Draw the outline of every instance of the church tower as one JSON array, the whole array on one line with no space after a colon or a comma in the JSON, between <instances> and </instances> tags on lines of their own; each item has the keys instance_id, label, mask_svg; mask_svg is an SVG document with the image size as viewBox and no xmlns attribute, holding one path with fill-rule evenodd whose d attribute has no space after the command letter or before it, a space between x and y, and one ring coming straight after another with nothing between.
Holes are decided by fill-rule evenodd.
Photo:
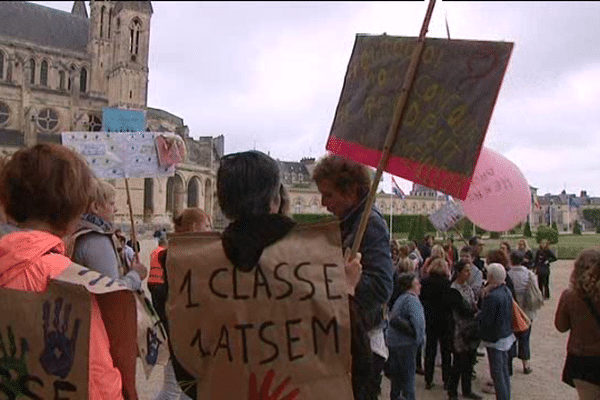
<instances>
[{"instance_id":1,"label":"church tower","mask_svg":"<svg viewBox=\"0 0 600 400\"><path fill-rule=\"evenodd\" d=\"M90 94L95 97L106 98L108 93L108 73L112 64L112 60L114 43L116 37L115 32L114 9L116 1L90 0L90 19L88 37L88 52L91 56L90 87Z\"/></svg>"},{"instance_id":2,"label":"church tower","mask_svg":"<svg viewBox=\"0 0 600 400\"><path fill-rule=\"evenodd\" d=\"M150 21L153 11L151 1L125 1L101 2L96 0L95 3L112 3L112 29L111 35L112 45L112 56L110 62L110 66L106 72L108 77L108 97L109 107L140 109L145 109L147 105L148 77L148 71Z\"/></svg>"}]
</instances>

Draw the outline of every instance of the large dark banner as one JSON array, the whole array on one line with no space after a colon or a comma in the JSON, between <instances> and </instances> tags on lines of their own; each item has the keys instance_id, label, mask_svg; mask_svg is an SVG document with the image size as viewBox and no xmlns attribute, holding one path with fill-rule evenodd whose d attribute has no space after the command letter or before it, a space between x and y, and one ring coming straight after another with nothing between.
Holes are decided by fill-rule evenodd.
<instances>
[{"instance_id":1,"label":"large dark banner","mask_svg":"<svg viewBox=\"0 0 600 400\"><path fill-rule=\"evenodd\" d=\"M390 160L385 171L461 199L465 199L513 46L513 43L502 42L432 39L426 39L425 46ZM405 37L357 35L326 149L370 166L377 167L412 54L418 38Z\"/></svg>"}]
</instances>

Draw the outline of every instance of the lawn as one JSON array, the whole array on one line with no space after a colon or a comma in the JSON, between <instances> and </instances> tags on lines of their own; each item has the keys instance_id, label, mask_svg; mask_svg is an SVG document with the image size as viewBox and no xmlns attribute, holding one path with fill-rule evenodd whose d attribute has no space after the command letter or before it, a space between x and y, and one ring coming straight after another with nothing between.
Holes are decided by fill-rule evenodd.
<instances>
[{"instance_id":1,"label":"lawn","mask_svg":"<svg viewBox=\"0 0 600 400\"><path fill-rule=\"evenodd\" d=\"M558 243L550 246L555 252L559 259L575 259L579 253L583 250L591 248L600 248L600 234L590 234L576 235L568 234L566 235L559 235L559 239ZM499 247L501 241L507 241L511 246L514 250L518 241L523 236L516 236L504 237L500 239L489 239L489 237L484 235L484 251L488 251ZM536 250L538 247L534 237L526 238L532 250ZM454 234L455 242L456 247L460 249L464 244L457 234ZM399 235L395 234L395 237L401 240L406 240L408 235ZM435 241L442 241L440 238Z\"/></svg>"}]
</instances>

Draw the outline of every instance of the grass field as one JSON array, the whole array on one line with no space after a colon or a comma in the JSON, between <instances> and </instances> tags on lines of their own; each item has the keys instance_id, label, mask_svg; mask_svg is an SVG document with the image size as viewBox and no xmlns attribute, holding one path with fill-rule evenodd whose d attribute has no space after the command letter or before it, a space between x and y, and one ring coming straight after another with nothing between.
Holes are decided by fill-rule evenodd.
<instances>
[{"instance_id":1,"label":"grass field","mask_svg":"<svg viewBox=\"0 0 600 400\"><path fill-rule=\"evenodd\" d=\"M591 234L575 235L569 234L567 235L559 235L559 239L558 243L550 246L555 252L559 259L575 259L579 253L583 250L591 248L600 248L600 234ZM485 246L484 251L499 248L501 241L507 241L514 250L518 241L522 236L514 236L504 237L500 239L490 239L484 235L484 240ZM539 247L534 237L530 238L526 238L533 251ZM456 234L454 235L456 247L460 249L464 244ZM394 237L401 240L406 240L408 235L395 235ZM440 238L435 241L442 241Z\"/></svg>"}]
</instances>

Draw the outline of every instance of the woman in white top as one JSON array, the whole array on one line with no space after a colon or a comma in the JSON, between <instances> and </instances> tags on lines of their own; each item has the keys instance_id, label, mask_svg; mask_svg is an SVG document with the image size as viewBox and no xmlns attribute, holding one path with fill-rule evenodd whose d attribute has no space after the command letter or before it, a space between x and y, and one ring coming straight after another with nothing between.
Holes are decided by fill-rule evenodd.
<instances>
[{"instance_id":1,"label":"woman in white top","mask_svg":"<svg viewBox=\"0 0 600 400\"><path fill-rule=\"evenodd\" d=\"M532 322L535 319L537 310L531 309L526 299L527 288L529 284L530 279L533 280L533 284L537 286L537 277L527 268L523 265L523 261L525 254L523 251L517 250L510 253L511 268L507 272L513 282L515 293L515 299L519 305L527 315ZM524 374L528 374L532 372L530 364L530 343L531 325L528 330L524 332L516 334L517 342L517 357L522 360Z\"/></svg>"}]
</instances>

